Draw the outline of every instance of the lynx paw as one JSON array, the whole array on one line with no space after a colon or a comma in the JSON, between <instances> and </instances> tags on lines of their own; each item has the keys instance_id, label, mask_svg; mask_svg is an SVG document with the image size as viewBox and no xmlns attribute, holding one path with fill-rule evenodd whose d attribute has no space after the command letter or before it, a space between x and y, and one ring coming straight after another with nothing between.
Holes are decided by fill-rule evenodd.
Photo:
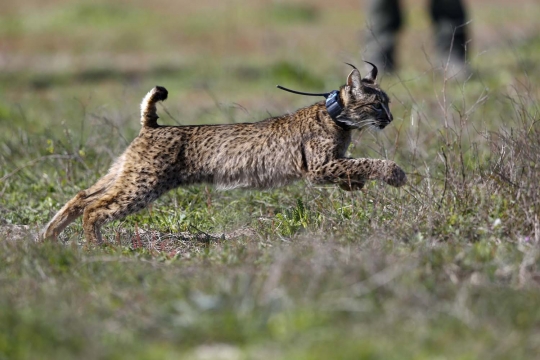
<instances>
[{"instance_id":1,"label":"lynx paw","mask_svg":"<svg viewBox=\"0 0 540 360\"><path fill-rule=\"evenodd\" d=\"M395 162L391 161L387 161L385 169L384 181L390 185L396 187L401 187L407 183L407 178L405 173Z\"/></svg>"}]
</instances>

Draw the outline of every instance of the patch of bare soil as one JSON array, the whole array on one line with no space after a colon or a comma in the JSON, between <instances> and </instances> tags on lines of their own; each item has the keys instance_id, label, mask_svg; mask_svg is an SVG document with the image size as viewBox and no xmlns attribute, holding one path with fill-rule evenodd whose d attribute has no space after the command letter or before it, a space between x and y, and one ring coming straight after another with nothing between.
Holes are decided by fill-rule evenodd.
<instances>
[{"instance_id":1,"label":"patch of bare soil","mask_svg":"<svg viewBox=\"0 0 540 360\"><path fill-rule=\"evenodd\" d=\"M179 242L207 242L223 240L230 240L245 236L251 236L255 235L255 231L249 227L243 227L224 233L208 233L200 231L195 232L165 233L153 230L135 229L135 231L124 229L118 229L115 234L115 240L119 245L126 241L130 242L134 248L144 248L153 249L161 251L171 251L178 247ZM2 225L0 228L0 238L7 239L14 241L27 240L38 241L39 228L27 225ZM60 240L65 240L61 234Z\"/></svg>"}]
</instances>

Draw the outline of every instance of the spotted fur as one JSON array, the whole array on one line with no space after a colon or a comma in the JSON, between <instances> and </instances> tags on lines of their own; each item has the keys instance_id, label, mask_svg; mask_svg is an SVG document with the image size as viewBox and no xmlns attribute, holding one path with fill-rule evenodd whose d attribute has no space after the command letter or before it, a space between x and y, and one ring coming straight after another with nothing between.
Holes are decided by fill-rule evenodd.
<instances>
[{"instance_id":1,"label":"spotted fur","mask_svg":"<svg viewBox=\"0 0 540 360\"><path fill-rule=\"evenodd\" d=\"M103 243L100 228L106 223L126 216L142 209L166 192L177 187L199 183L210 183L221 189L244 188L266 189L281 186L300 179L305 179L312 183L325 184L333 183L348 191L361 189L366 181L378 179L397 187L406 184L406 175L393 161L363 158L353 159L345 156L354 129L362 130L371 127L382 129L393 120L388 107L389 98L378 86L372 73L363 79L355 68L348 77L347 84L339 89L343 110L334 120L328 114L323 101L288 114L253 123L192 126L162 126L157 123L156 103L167 99L167 89L155 86L145 97L141 105L141 131L124 152L114 163L106 175L90 188L81 191L63 207L43 229L42 238L55 238L67 225L82 215L84 232L87 242Z\"/></svg>"}]
</instances>

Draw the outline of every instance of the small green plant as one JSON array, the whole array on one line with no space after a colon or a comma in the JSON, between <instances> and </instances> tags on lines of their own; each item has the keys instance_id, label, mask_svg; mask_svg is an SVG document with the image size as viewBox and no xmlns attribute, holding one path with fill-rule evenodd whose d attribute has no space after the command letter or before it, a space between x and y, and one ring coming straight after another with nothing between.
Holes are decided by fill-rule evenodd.
<instances>
[{"instance_id":1,"label":"small green plant","mask_svg":"<svg viewBox=\"0 0 540 360\"><path fill-rule=\"evenodd\" d=\"M300 198L298 198L296 202L296 206L283 212L276 214L276 226L275 231L283 236L291 236L295 234L300 230L308 228L309 225L316 225L320 222L320 218L308 210Z\"/></svg>"}]
</instances>

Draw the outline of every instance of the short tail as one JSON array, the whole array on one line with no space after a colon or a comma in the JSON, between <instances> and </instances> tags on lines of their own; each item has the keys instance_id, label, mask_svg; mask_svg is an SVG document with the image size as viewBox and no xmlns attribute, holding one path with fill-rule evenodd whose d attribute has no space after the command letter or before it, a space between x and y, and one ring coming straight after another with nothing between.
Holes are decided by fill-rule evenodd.
<instances>
[{"instance_id":1,"label":"short tail","mask_svg":"<svg viewBox=\"0 0 540 360\"><path fill-rule=\"evenodd\" d=\"M158 117L156 109L156 104L157 102L166 100L168 96L168 92L165 88L160 86L156 86L144 97L141 103L141 123L143 127L158 127L157 121Z\"/></svg>"}]
</instances>

